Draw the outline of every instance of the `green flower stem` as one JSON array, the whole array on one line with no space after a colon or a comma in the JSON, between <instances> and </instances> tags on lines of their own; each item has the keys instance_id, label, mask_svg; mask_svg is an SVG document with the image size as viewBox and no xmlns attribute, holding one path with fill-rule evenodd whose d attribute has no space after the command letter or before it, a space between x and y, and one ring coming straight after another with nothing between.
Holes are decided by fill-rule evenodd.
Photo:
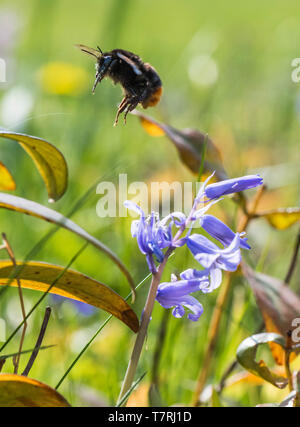
<instances>
[{"instance_id":1,"label":"green flower stem","mask_svg":"<svg viewBox=\"0 0 300 427\"><path fill-rule=\"evenodd\" d=\"M133 382L140 357L142 349L146 336L148 327L153 309L157 292L158 286L166 263L173 249L169 248L169 249L166 253L162 262L159 266L157 272L152 274L152 279L149 291L144 309L142 316L140 328L138 333L136 339L130 360L127 369L120 393L117 406L124 396L130 388Z\"/></svg>"}]
</instances>

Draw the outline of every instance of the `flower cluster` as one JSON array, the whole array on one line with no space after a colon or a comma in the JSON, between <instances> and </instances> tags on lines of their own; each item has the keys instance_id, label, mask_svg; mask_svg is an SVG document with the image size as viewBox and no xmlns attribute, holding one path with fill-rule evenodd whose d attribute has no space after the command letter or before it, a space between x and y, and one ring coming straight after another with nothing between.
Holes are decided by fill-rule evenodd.
<instances>
[{"instance_id":1,"label":"flower cluster","mask_svg":"<svg viewBox=\"0 0 300 427\"><path fill-rule=\"evenodd\" d=\"M211 292L220 286L222 278L222 271L235 271L241 261L241 249L250 249L245 233L235 233L225 224L214 216L206 214L207 210L224 195L231 194L261 185L263 181L259 175L250 175L238 178L226 180L208 185L210 177L204 182L195 199L193 207L187 218L182 212L175 212L160 220L157 214L153 213L147 218L141 208L132 202L126 201L125 206L139 214L140 218L132 223L132 236L136 238L140 250L146 257L150 271L154 274L158 271L155 261L160 264L175 248L186 245L202 269L188 269L180 274L180 279L172 275L171 282L161 283L158 287L156 299L164 308L173 308L173 315L178 318L184 317L185 307L192 312L187 315L190 320L197 321L203 312L203 307L190 293L201 291L205 293ZM197 233L191 234L192 227L195 222L209 235L220 243L221 247L217 245L203 235ZM170 250L165 252L166 247Z\"/></svg>"}]
</instances>

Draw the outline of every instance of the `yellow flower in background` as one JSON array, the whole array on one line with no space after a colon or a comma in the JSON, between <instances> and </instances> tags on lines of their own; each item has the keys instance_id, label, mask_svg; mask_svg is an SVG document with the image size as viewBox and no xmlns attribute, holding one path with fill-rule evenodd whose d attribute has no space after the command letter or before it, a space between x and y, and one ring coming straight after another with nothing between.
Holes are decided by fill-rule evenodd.
<instances>
[{"instance_id":1,"label":"yellow flower in background","mask_svg":"<svg viewBox=\"0 0 300 427\"><path fill-rule=\"evenodd\" d=\"M65 95L76 95L83 92L86 88L88 84L89 77L87 72L82 68L69 63L61 62L50 62L44 66L39 70L38 77L41 85L44 91L52 94Z\"/></svg>"}]
</instances>

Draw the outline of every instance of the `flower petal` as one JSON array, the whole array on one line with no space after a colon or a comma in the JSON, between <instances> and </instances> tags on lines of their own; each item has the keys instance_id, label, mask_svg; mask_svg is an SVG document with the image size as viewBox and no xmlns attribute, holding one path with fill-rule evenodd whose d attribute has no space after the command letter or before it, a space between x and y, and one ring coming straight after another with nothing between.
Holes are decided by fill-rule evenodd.
<instances>
[{"instance_id":1,"label":"flower petal","mask_svg":"<svg viewBox=\"0 0 300 427\"><path fill-rule=\"evenodd\" d=\"M210 270L210 286L205 290L203 290L203 293L209 293L213 291L219 287L222 281L222 271L218 268L214 268Z\"/></svg>"},{"instance_id":2,"label":"flower petal","mask_svg":"<svg viewBox=\"0 0 300 427\"><path fill-rule=\"evenodd\" d=\"M197 299L189 295L181 299L181 309L183 309L183 313L182 315L184 314L184 310L182 306L182 305L189 309L194 314L189 313L188 315L188 319L194 321L198 321L203 312L203 307ZM173 316L174 314L174 310L173 310ZM179 311L182 312L182 310ZM179 305L178 308L180 307Z\"/></svg>"},{"instance_id":3,"label":"flower petal","mask_svg":"<svg viewBox=\"0 0 300 427\"><path fill-rule=\"evenodd\" d=\"M190 249L194 256L200 253L207 253L214 254L217 252L216 251L220 250L217 245L216 245L204 236L196 233L188 237L187 241L187 245L189 249Z\"/></svg>"},{"instance_id":4,"label":"flower petal","mask_svg":"<svg viewBox=\"0 0 300 427\"><path fill-rule=\"evenodd\" d=\"M129 200L125 200L127 201L124 201L124 206L128 209L133 211L137 213L142 217L145 217L145 215L143 211L140 206L139 206L135 203Z\"/></svg>"},{"instance_id":5,"label":"flower petal","mask_svg":"<svg viewBox=\"0 0 300 427\"><path fill-rule=\"evenodd\" d=\"M238 178L230 179L222 181L208 185L205 189L205 194L208 199L213 199L221 197L223 195L234 193L249 189L263 184L262 178L258 175L249 175L241 177Z\"/></svg>"},{"instance_id":6,"label":"flower petal","mask_svg":"<svg viewBox=\"0 0 300 427\"><path fill-rule=\"evenodd\" d=\"M163 299L170 299L168 300L180 298L190 293L200 291L204 285L205 287L208 283L208 276L204 276L199 278L192 278L188 280L181 280L163 283L158 286L157 297L158 300Z\"/></svg>"},{"instance_id":7,"label":"flower petal","mask_svg":"<svg viewBox=\"0 0 300 427\"><path fill-rule=\"evenodd\" d=\"M205 189L207 184L214 175L215 174L215 170L202 184L199 190L195 199L194 200L194 207L198 204L205 195Z\"/></svg>"},{"instance_id":8,"label":"flower petal","mask_svg":"<svg viewBox=\"0 0 300 427\"><path fill-rule=\"evenodd\" d=\"M202 226L204 230L208 233L214 238L221 242L225 246L230 245L236 234L225 224L221 221L215 217L211 215L204 215L202 218ZM247 242L247 238L240 238L240 247L247 249L251 249Z\"/></svg>"},{"instance_id":9,"label":"flower petal","mask_svg":"<svg viewBox=\"0 0 300 427\"><path fill-rule=\"evenodd\" d=\"M218 253L211 254L205 253L199 253L195 255L195 259L205 268L210 269L213 264L218 259L219 255Z\"/></svg>"}]
</instances>

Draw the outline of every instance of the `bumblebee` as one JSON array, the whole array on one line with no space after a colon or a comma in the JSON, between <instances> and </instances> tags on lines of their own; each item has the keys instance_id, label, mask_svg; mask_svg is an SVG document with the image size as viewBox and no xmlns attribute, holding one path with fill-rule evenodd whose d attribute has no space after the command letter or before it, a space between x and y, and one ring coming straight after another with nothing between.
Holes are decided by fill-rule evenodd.
<instances>
[{"instance_id":1,"label":"bumblebee","mask_svg":"<svg viewBox=\"0 0 300 427\"><path fill-rule=\"evenodd\" d=\"M97 61L96 66L96 76L92 91L94 93L97 86L104 77L109 77L115 84L120 83L124 92L124 96L118 108L114 124L117 125L120 114L124 112L124 121L126 124L126 118L128 113L136 108L138 104L142 105L144 109L154 106L159 102L162 94L162 83L160 77L152 66L148 63L144 63L140 57L131 52L120 49L115 49L109 52L103 53L99 47L96 49L90 48L80 44L75 46L85 53L95 57Z\"/></svg>"}]
</instances>

